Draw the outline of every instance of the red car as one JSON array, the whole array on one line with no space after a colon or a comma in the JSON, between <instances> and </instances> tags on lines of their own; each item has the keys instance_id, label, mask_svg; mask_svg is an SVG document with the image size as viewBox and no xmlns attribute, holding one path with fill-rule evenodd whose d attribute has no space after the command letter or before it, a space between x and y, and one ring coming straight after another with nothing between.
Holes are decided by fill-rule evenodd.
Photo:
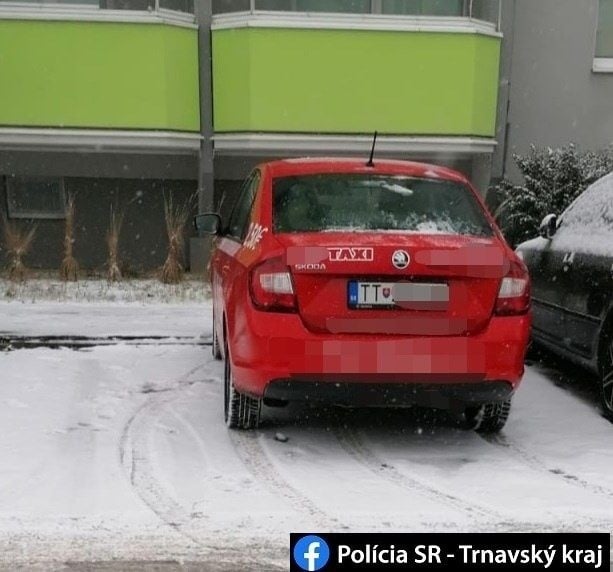
<instances>
[{"instance_id":1,"label":"red car","mask_svg":"<svg viewBox=\"0 0 613 572\"><path fill-rule=\"evenodd\" d=\"M228 427L248 429L257 426L262 403L279 406L295 400L351 406L422 406L449 409L478 431L495 432L502 428L508 417L512 395L521 381L530 326L530 283L526 268L506 242L468 180L455 171L426 164L385 160L369 165L364 161L348 159L291 159L260 164L246 180L227 222L214 212L196 216L197 229L216 235L211 260L213 307L213 354L225 360L225 416Z\"/></svg>"}]
</instances>

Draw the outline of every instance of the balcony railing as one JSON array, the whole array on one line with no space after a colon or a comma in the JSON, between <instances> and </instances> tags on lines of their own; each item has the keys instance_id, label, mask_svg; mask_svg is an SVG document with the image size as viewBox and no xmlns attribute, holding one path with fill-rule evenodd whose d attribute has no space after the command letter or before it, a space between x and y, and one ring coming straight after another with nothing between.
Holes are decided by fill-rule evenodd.
<instances>
[{"instance_id":1,"label":"balcony railing","mask_svg":"<svg viewBox=\"0 0 613 572\"><path fill-rule=\"evenodd\" d=\"M432 17L452 17L476 19L492 23L500 30L501 0L213 0L213 13L217 14L235 12L280 11L289 12L311 12L345 14L369 14Z\"/></svg>"},{"instance_id":2,"label":"balcony railing","mask_svg":"<svg viewBox=\"0 0 613 572\"><path fill-rule=\"evenodd\" d=\"M194 13L194 0L52 0L0 0L0 8L9 6L13 8L23 6L29 8L39 6L46 9L59 8L72 8L77 9L82 6L85 9L121 10L154 12L167 10L177 12L192 14Z\"/></svg>"}]
</instances>

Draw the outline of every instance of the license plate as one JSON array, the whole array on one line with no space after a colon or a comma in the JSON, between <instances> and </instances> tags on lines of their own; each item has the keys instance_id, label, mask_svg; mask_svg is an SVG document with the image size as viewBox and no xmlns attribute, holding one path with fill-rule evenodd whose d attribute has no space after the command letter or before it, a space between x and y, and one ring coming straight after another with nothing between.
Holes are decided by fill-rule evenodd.
<instances>
[{"instance_id":1,"label":"license plate","mask_svg":"<svg viewBox=\"0 0 613 572\"><path fill-rule=\"evenodd\" d=\"M383 282L349 281L348 286L348 306L355 309L380 307L399 308L422 310L443 311L448 307L449 299L449 285L442 283L415 283L405 282L399 283Z\"/></svg>"}]
</instances>

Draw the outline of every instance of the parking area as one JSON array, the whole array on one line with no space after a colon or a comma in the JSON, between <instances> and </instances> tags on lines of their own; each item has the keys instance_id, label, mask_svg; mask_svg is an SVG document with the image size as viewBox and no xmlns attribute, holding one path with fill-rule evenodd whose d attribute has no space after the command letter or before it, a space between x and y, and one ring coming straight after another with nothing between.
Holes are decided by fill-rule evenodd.
<instances>
[{"instance_id":1,"label":"parking area","mask_svg":"<svg viewBox=\"0 0 613 572\"><path fill-rule=\"evenodd\" d=\"M606 531L613 527L613 426L601 416L588 374L548 358L531 362L507 426L499 437L486 438L461 430L446 416L424 411L317 410L303 407L265 410L263 427L255 432L228 431L223 422L222 364L210 356L210 304L131 305L50 303L27 305L3 304L0 400L0 566L11 570L16 565L67 568L83 562L98 563L93 569L129 569L129 562L163 562L150 569L178 569L190 563L199 570L237 570L257 562L269 569L286 568L289 531Z\"/></svg>"}]
</instances>

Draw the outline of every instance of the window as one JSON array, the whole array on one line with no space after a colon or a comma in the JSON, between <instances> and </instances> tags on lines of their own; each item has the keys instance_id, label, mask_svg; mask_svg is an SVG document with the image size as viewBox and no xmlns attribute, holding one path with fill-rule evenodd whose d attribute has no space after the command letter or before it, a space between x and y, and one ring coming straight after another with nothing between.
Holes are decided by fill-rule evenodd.
<instances>
[{"instance_id":1,"label":"window","mask_svg":"<svg viewBox=\"0 0 613 572\"><path fill-rule=\"evenodd\" d=\"M467 4L465 2L465 14L469 14L471 18L491 22L497 24L498 29L500 29L501 5L502 0L473 0Z\"/></svg>"},{"instance_id":2,"label":"window","mask_svg":"<svg viewBox=\"0 0 613 572\"><path fill-rule=\"evenodd\" d=\"M194 0L159 0L159 7L162 9L172 10L182 12L190 13L194 13Z\"/></svg>"},{"instance_id":3,"label":"window","mask_svg":"<svg viewBox=\"0 0 613 572\"><path fill-rule=\"evenodd\" d=\"M213 0L212 9L214 14L234 12L249 11L250 9L250 0Z\"/></svg>"},{"instance_id":4,"label":"window","mask_svg":"<svg viewBox=\"0 0 613 572\"><path fill-rule=\"evenodd\" d=\"M121 10L155 10L155 0L100 0L100 7L104 9Z\"/></svg>"},{"instance_id":5,"label":"window","mask_svg":"<svg viewBox=\"0 0 613 572\"><path fill-rule=\"evenodd\" d=\"M246 181L240 193L231 215L227 231L230 236L240 240L244 239L253 203L260 179L260 175L259 171L254 171Z\"/></svg>"},{"instance_id":6,"label":"window","mask_svg":"<svg viewBox=\"0 0 613 572\"><path fill-rule=\"evenodd\" d=\"M86 5L99 6L99 0L0 0L0 5L7 2L23 4L33 4L37 5L54 4Z\"/></svg>"},{"instance_id":7,"label":"window","mask_svg":"<svg viewBox=\"0 0 613 572\"><path fill-rule=\"evenodd\" d=\"M100 8L111 9L131 10L152 11L158 8L189 13L194 13L194 0L106 0L100 0Z\"/></svg>"},{"instance_id":8,"label":"window","mask_svg":"<svg viewBox=\"0 0 613 572\"><path fill-rule=\"evenodd\" d=\"M371 13L371 0L256 0L255 5L256 9L263 10L277 10L307 12L355 13Z\"/></svg>"},{"instance_id":9,"label":"window","mask_svg":"<svg viewBox=\"0 0 613 572\"><path fill-rule=\"evenodd\" d=\"M279 178L273 182L273 226L275 232L319 232L323 231L382 232L408 232L428 234L451 234L491 236L492 230L484 214L469 190L465 186L452 182L402 177L344 174L326 174Z\"/></svg>"},{"instance_id":10,"label":"window","mask_svg":"<svg viewBox=\"0 0 613 572\"><path fill-rule=\"evenodd\" d=\"M7 177L7 191L8 213L10 218L24 218L57 219L65 217L65 194L63 180L58 178L28 177Z\"/></svg>"},{"instance_id":11,"label":"window","mask_svg":"<svg viewBox=\"0 0 613 572\"><path fill-rule=\"evenodd\" d=\"M417 15L430 16L464 16L464 0L382 0L382 13L387 14Z\"/></svg>"},{"instance_id":12,"label":"window","mask_svg":"<svg viewBox=\"0 0 613 572\"><path fill-rule=\"evenodd\" d=\"M158 9L163 9L188 13L193 14L194 10L194 0L0 0L0 7L3 3L10 2L20 4L57 7L62 5L83 6L90 8L96 8L114 10L133 10L150 12ZM223 2L227 0L220 0Z\"/></svg>"},{"instance_id":13,"label":"window","mask_svg":"<svg viewBox=\"0 0 613 572\"><path fill-rule=\"evenodd\" d=\"M599 0L599 6L598 25L596 39L596 49L595 54L597 58L613 58L613 0Z\"/></svg>"},{"instance_id":14,"label":"window","mask_svg":"<svg viewBox=\"0 0 613 572\"><path fill-rule=\"evenodd\" d=\"M344 14L374 14L437 17L468 17L493 23L499 25L500 0L213 0L213 13L217 14L233 12L249 12L252 8L259 11L312 12Z\"/></svg>"}]
</instances>

